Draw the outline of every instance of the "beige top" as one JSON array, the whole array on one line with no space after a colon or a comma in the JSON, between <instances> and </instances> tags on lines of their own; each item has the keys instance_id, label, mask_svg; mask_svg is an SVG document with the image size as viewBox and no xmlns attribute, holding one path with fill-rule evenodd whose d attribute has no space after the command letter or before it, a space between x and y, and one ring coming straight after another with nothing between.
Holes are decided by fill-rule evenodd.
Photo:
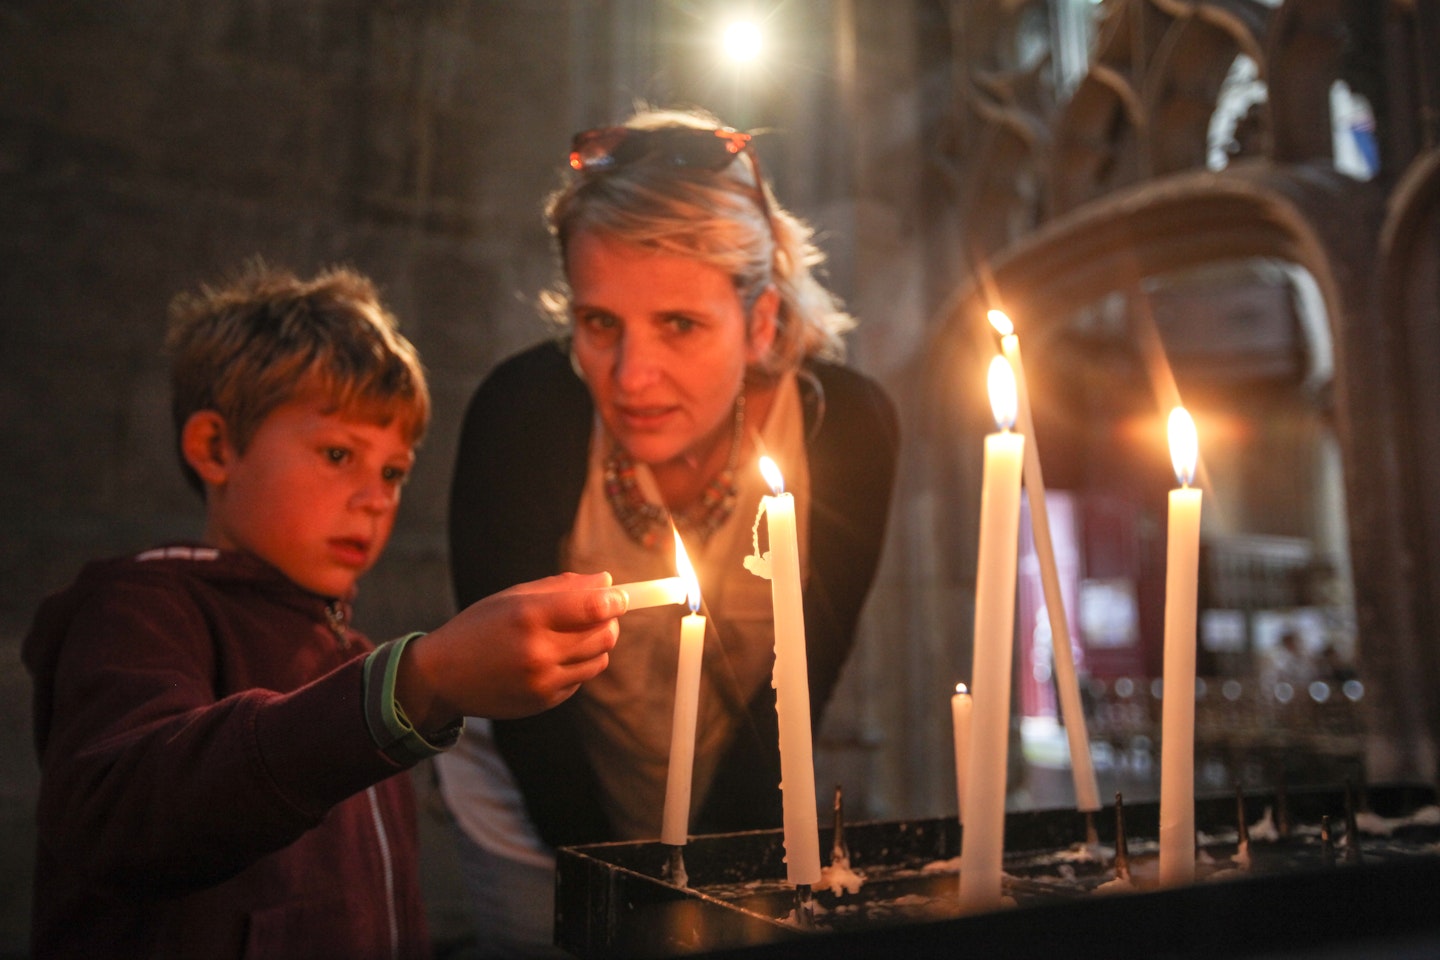
<instances>
[{"instance_id":1,"label":"beige top","mask_svg":"<svg viewBox=\"0 0 1440 960\"><path fill-rule=\"evenodd\" d=\"M784 471L786 489L795 495L802 568L807 569L810 496L801 401L793 375L782 379L765 425L757 433L749 423L737 470L738 497L732 516L703 544L687 541L684 545L697 571L708 622L702 668L692 788L692 818L707 793L717 766L757 690L771 679L774 651L770 582L746 571L742 561L754 550L756 519L762 497L770 492L756 465L760 453L768 453ZM583 720L584 746L602 785L602 803L623 840L653 839L659 836L665 797L681 619L690 610L682 605L637 610L622 617L619 638L606 671L584 685L576 696ZM675 575L672 540L661 537L661 546L649 550L627 537L605 497L603 462L611 441L598 419L592 438L586 484L569 542L563 554L565 569L579 572L610 571L616 584ZM648 468L637 464L637 485L651 503L662 502Z\"/></svg>"}]
</instances>

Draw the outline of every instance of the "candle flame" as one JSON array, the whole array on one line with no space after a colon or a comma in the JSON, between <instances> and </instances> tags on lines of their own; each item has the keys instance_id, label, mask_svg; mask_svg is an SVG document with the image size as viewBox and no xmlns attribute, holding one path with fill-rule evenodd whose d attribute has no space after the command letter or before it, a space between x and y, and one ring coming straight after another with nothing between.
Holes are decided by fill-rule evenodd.
<instances>
[{"instance_id":1,"label":"candle flame","mask_svg":"<svg viewBox=\"0 0 1440 960\"><path fill-rule=\"evenodd\" d=\"M988 375L988 388L991 406L997 426L1002 430L1009 431L1016 421L1018 404L1016 382L1013 370L1005 357L997 355L991 362Z\"/></svg>"},{"instance_id":2,"label":"candle flame","mask_svg":"<svg viewBox=\"0 0 1440 960\"><path fill-rule=\"evenodd\" d=\"M1004 336L1008 336L1014 333L1014 328L1013 323L1006 313L997 309L992 309L987 312L988 320L1000 335Z\"/></svg>"},{"instance_id":3,"label":"candle flame","mask_svg":"<svg viewBox=\"0 0 1440 960\"><path fill-rule=\"evenodd\" d=\"M1181 484L1188 487L1194 479L1198 454L1198 437L1193 419L1183 406L1177 406L1171 412L1168 422L1168 435L1172 461L1176 477Z\"/></svg>"},{"instance_id":4,"label":"candle flame","mask_svg":"<svg viewBox=\"0 0 1440 960\"><path fill-rule=\"evenodd\" d=\"M956 683L955 692L958 694L968 694L968 688L966 684L962 682Z\"/></svg>"},{"instance_id":5,"label":"candle flame","mask_svg":"<svg viewBox=\"0 0 1440 960\"><path fill-rule=\"evenodd\" d=\"M759 468L767 483L771 488L773 493L778 495L784 492L784 485L783 476L774 461L769 456L760 456L759 461Z\"/></svg>"},{"instance_id":6,"label":"candle flame","mask_svg":"<svg viewBox=\"0 0 1440 960\"><path fill-rule=\"evenodd\" d=\"M675 543L677 572L686 585L686 595L692 613L698 613L701 605L700 587L697 576L679 535L672 527Z\"/></svg>"}]
</instances>

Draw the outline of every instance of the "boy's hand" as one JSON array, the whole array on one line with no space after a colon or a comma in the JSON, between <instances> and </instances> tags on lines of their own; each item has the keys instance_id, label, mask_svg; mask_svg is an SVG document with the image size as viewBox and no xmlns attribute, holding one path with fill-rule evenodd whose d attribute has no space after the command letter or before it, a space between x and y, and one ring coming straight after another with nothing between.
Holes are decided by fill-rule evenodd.
<instances>
[{"instance_id":1,"label":"boy's hand","mask_svg":"<svg viewBox=\"0 0 1440 960\"><path fill-rule=\"evenodd\" d=\"M438 730L464 715L504 719L526 716L556 706L574 693L582 683L604 670L618 634L618 616L626 610L624 591L612 587L609 573L585 575L568 573L516 586L478 601L436 630L411 642L405 650L397 677L396 695L410 719L421 732Z\"/></svg>"}]
</instances>

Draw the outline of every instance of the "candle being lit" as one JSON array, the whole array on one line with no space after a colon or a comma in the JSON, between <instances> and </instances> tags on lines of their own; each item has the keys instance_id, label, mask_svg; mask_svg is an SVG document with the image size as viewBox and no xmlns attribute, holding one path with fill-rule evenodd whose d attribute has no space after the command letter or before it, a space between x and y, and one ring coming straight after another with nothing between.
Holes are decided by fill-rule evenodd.
<instances>
[{"instance_id":1,"label":"candle being lit","mask_svg":"<svg viewBox=\"0 0 1440 960\"><path fill-rule=\"evenodd\" d=\"M997 356L991 363L988 380L991 403L999 431L985 437L973 644L973 690L972 725L964 784L962 845L959 890L962 911L994 910L1002 905L1002 868L1010 715L1011 674L1021 478L1025 438L1011 430L1016 416L1016 388L1014 374L1005 358Z\"/></svg>"},{"instance_id":2,"label":"candle being lit","mask_svg":"<svg viewBox=\"0 0 1440 960\"><path fill-rule=\"evenodd\" d=\"M1026 439L1024 454L1024 484L1031 512L1031 524L1051 633L1056 686L1071 757L1072 777L1079 811L1094 812L1101 808L1098 786L1090 751L1087 725L1083 709L1069 628L1049 524L1044 485L1019 342L1010 319L1002 310L990 310L987 317L1002 337L1002 350L1011 367L1016 381L1018 430Z\"/></svg>"},{"instance_id":3,"label":"candle being lit","mask_svg":"<svg viewBox=\"0 0 1440 960\"><path fill-rule=\"evenodd\" d=\"M639 581L615 585L626 593L628 599L627 612L643 608L674 604L681 604L687 602L687 585L682 577L677 576L644 581Z\"/></svg>"},{"instance_id":4,"label":"candle being lit","mask_svg":"<svg viewBox=\"0 0 1440 960\"><path fill-rule=\"evenodd\" d=\"M968 755L973 705L972 699L964 683L957 683L951 702L952 721L957 790L957 809L959 822L963 824L965 820L965 778Z\"/></svg>"},{"instance_id":5,"label":"candle being lit","mask_svg":"<svg viewBox=\"0 0 1440 960\"><path fill-rule=\"evenodd\" d=\"M687 843L702 656L707 620L699 612L701 600L698 580L677 531L675 536L676 566L687 585L687 596L691 613L682 618L667 785L661 832L662 843L680 847Z\"/></svg>"},{"instance_id":6,"label":"candle being lit","mask_svg":"<svg viewBox=\"0 0 1440 960\"><path fill-rule=\"evenodd\" d=\"M1172 461L1180 487L1169 493L1164 634L1160 813L1159 836L1159 881L1162 887L1192 883L1195 875L1194 748L1196 645L1196 618L1201 505L1201 491L1191 487L1198 457L1198 440L1193 420L1183 407L1176 407L1169 416L1168 431Z\"/></svg>"},{"instance_id":7,"label":"candle being lit","mask_svg":"<svg viewBox=\"0 0 1440 960\"><path fill-rule=\"evenodd\" d=\"M762 456L758 464L774 494L762 498L760 511L766 517L770 551L762 557L746 557L745 568L771 581L775 645L773 684L775 688L781 764L785 857L788 881L797 886L811 886L819 882L821 873L802 593L794 495L784 490L783 476L772 459Z\"/></svg>"}]
</instances>

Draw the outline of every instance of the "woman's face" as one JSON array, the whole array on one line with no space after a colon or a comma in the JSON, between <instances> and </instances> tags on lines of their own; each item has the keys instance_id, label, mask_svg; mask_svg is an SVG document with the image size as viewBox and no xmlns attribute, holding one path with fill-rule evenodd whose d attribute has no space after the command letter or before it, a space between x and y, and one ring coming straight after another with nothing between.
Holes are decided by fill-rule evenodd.
<instances>
[{"instance_id":1,"label":"woman's face","mask_svg":"<svg viewBox=\"0 0 1440 960\"><path fill-rule=\"evenodd\" d=\"M574 324L574 354L607 429L634 459L654 466L685 458L697 463L719 443L729 444L731 418L747 365L763 358L773 341L777 297L771 291L759 297L749 324L731 277L722 270L687 257L657 252L585 229L570 238L566 263Z\"/></svg>"}]
</instances>

